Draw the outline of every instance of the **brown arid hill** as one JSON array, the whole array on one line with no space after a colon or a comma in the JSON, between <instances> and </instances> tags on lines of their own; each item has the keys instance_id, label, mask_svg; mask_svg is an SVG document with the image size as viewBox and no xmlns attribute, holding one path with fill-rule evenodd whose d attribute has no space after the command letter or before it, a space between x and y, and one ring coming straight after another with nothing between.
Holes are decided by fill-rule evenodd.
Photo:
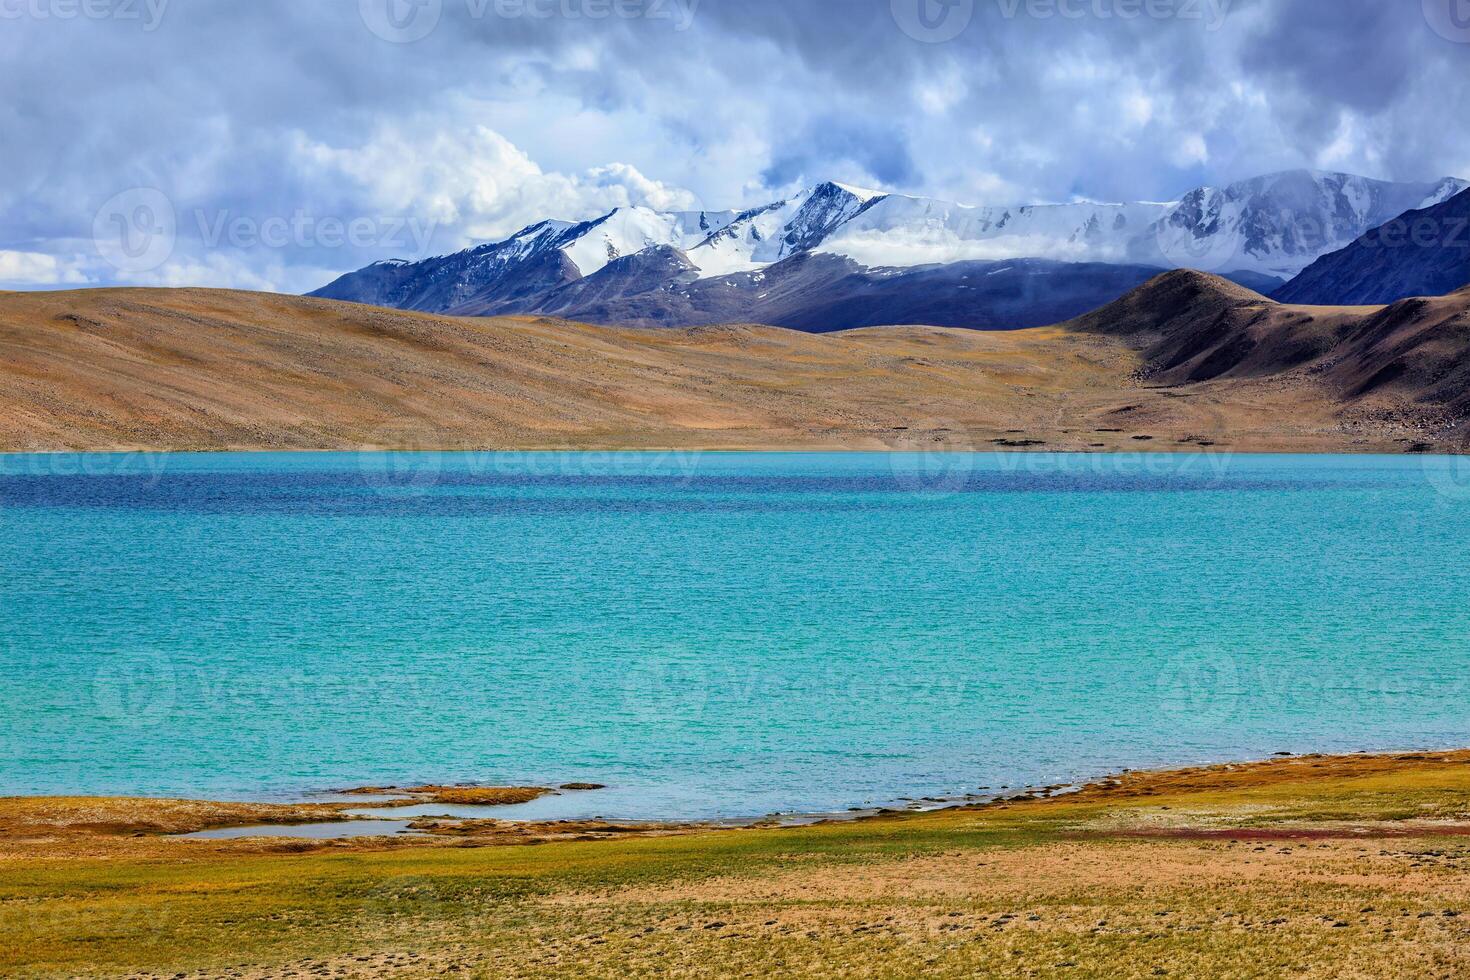
<instances>
[{"instance_id":1,"label":"brown arid hill","mask_svg":"<svg viewBox=\"0 0 1470 980\"><path fill-rule=\"evenodd\" d=\"M1339 417L1359 423L1400 421L1416 424L1442 442L1463 444L1462 422L1470 413L1470 287L1447 296L1406 299L1383 307L1327 307L1283 305L1221 279L1191 271L1164 274L1118 301L1066 324L1069 329L1125 338L1140 351L1147 365L1142 380L1149 385L1190 386L1211 382L1268 382L1312 388L1339 406Z\"/></svg>"},{"instance_id":2,"label":"brown arid hill","mask_svg":"<svg viewBox=\"0 0 1470 980\"><path fill-rule=\"evenodd\" d=\"M1216 277L1177 271L1161 276L1102 310L1060 326L1011 332L884 326L821 336L757 325L655 330L605 328L546 318L452 318L300 297L218 290L109 289L0 295L0 450L641 449L901 449L1181 450L1202 446L1248 451L1390 451L1461 448L1466 410L1467 293L1373 309L1284 307Z\"/></svg>"}]
</instances>

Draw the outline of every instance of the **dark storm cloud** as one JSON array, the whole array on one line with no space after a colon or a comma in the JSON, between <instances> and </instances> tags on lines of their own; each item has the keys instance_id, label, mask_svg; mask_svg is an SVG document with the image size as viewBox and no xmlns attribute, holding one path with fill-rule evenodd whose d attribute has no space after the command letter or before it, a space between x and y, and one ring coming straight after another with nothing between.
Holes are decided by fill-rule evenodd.
<instances>
[{"instance_id":1,"label":"dark storm cloud","mask_svg":"<svg viewBox=\"0 0 1470 980\"><path fill-rule=\"evenodd\" d=\"M394 253L455 248L547 214L580 219L621 203L720 207L747 205L826 177L986 203L1090 197L1169 199L1198 184L1294 166L1342 169L1405 180L1470 172L1470 137L1452 115L1470 96L1470 38L1426 17L1421 1L1343 0L596 0L270 0L0 0L4 184L0 184L0 285L152 280L305 289L333 273ZM179 245L161 265L141 272L104 263L92 241L98 209L121 191L156 189L176 213ZM377 232L342 243L321 233L322 219L376 223ZM411 217L436 230L427 244L388 234L384 227ZM293 230L263 246L253 233L272 220Z\"/></svg>"},{"instance_id":2,"label":"dark storm cloud","mask_svg":"<svg viewBox=\"0 0 1470 980\"><path fill-rule=\"evenodd\" d=\"M1408 94L1430 64L1451 53L1443 40L1431 33L1421 16L1404 16L1407 4L1354 2L1329 4L1292 2L1265 7L1267 16L1242 54L1243 69L1323 108L1338 107L1380 112Z\"/></svg>"}]
</instances>

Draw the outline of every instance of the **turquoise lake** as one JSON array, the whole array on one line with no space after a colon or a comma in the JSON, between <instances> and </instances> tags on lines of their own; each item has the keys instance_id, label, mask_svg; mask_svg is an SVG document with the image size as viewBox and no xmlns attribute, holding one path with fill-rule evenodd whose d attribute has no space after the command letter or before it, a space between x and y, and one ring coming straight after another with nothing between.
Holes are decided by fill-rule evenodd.
<instances>
[{"instance_id":1,"label":"turquoise lake","mask_svg":"<svg viewBox=\"0 0 1470 980\"><path fill-rule=\"evenodd\" d=\"M1470 460L1372 457L712 454L344 454L334 455L0 456L0 794L126 794L281 800L348 786L423 782L511 784L608 783L608 791L557 798L540 812L621 817L745 817L780 811L819 811L1085 778L1114 770L1295 753L1470 746Z\"/></svg>"}]
</instances>

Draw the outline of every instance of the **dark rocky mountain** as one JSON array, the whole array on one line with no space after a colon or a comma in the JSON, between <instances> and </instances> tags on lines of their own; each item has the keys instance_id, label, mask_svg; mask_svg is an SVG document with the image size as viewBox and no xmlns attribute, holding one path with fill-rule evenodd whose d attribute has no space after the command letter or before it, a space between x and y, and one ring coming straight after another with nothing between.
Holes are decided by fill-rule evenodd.
<instances>
[{"instance_id":1,"label":"dark rocky mountain","mask_svg":"<svg viewBox=\"0 0 1470 980\"><path fill-rule=\"evenodd\" d=\"M1274 294L1282 302L1318 305L1381 305L1416 296L1440 296L1470 284L1470 190L1436 206L1410 211L1365 234L1343 250L1322 257Z\"/></svg>"},{"instance_id":2,"label":"dark rocky mountain","mask_svg":"<svg viewBox=\"0 0 1470 980\"><path fill-rule=\"evenodd\" d=\"M1271 295L1285 285L1287 280L1280 277L1243 270L1220 274L1223 278L1263 295Z\"/></svg>"},{"instance_id":3,"label":"dark rocky mountain","mask_svg":"<svg viewBox=\"0 0 1470 980\"><path fill-rule=\"evenodd\" d=\"M574 226L551 221L527 228L506 241L413 263L397 260L376 263L342 278L311 295L421 312L460 310L503 303L533 307L540 296L582 276L562 247Z\"/></svg>"},{"instance_id":4,"label":"dark rocky mountain","mask_svg":"<svg viewBox=\"0 0 1470 980\"><path fill-rule=\"evenodd\" d=\"M595 323L650 327L697 326L736 322L755 322L818 333L889 324L918 324L986 329L1011 329L1045 325L1067 319L1114 299L1160 272L1148 267L1022 260L1007 262L965 262L905 269L867 269L848 258L824 253L801 253L758 271L703 279L683 251L661 246L616 259L591 276L554 283L553 274L536 278L518 294L467 302L451 311L457 315L549 315Z\"/></svg>"},{"instance_id":5,"label":"dark rocky mountain","mask_svg":"<svg viewBox=\"0 0 1470 980\"><path fill-rule=\"evenodd\" d=\"M1070 318L1109 301L1152 278L1160 270L1147 267L1024 260L1004 262L964 262L904 269L868 269L845 257L823 253L801 253L759 271L701 280L685 254L662 247L617 260L593 275L568 284L543 297L534 312L593 322L645 326L689 326L736 322L754 322L818 333L889 324L918 324L989 329L1011 329L1046 325ZM492 312L531 312L502 306Z\"/></svg>"},{"instance_id":6,"label":"dark rocky mountain","mask_svg":"<svg viewBox=\"0 0 1470 980\"><path fill-rule=\"evenodd\" d=\"M1402 414L1408 405L1421 422L1453 426L1470 417L1470 287L1445 296L1404 299L1379 309L1285 305L1220 278L1188 270L1169 272L1115 302L1063 325L1074 330L1126 338L1144 352L1148 383L1178 385L1218 380L1274 379L1278 383L1321 388L1344 404Z\"/></svg>"}]
</instances>

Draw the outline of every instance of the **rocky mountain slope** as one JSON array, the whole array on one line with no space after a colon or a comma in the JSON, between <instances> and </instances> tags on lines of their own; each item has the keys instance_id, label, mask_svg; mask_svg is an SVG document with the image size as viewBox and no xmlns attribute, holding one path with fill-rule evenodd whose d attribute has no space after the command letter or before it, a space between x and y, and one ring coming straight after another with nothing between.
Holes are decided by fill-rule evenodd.
<instances>
[{"instance_id":1,"label":"rocky mountain slope","mask_svg":"<svg viewBox=\"0 0 1470 980\"><path fill-rule=\"evenodd\" d=\"M1273 295L1284 302L1325 305L1344 304L1385 304L1409 297L1442 295L1470 285L1470 190L1431 208L1411 211L1373 230L1340 251L1322 257Z\"/></svg>"}]
</instances>

